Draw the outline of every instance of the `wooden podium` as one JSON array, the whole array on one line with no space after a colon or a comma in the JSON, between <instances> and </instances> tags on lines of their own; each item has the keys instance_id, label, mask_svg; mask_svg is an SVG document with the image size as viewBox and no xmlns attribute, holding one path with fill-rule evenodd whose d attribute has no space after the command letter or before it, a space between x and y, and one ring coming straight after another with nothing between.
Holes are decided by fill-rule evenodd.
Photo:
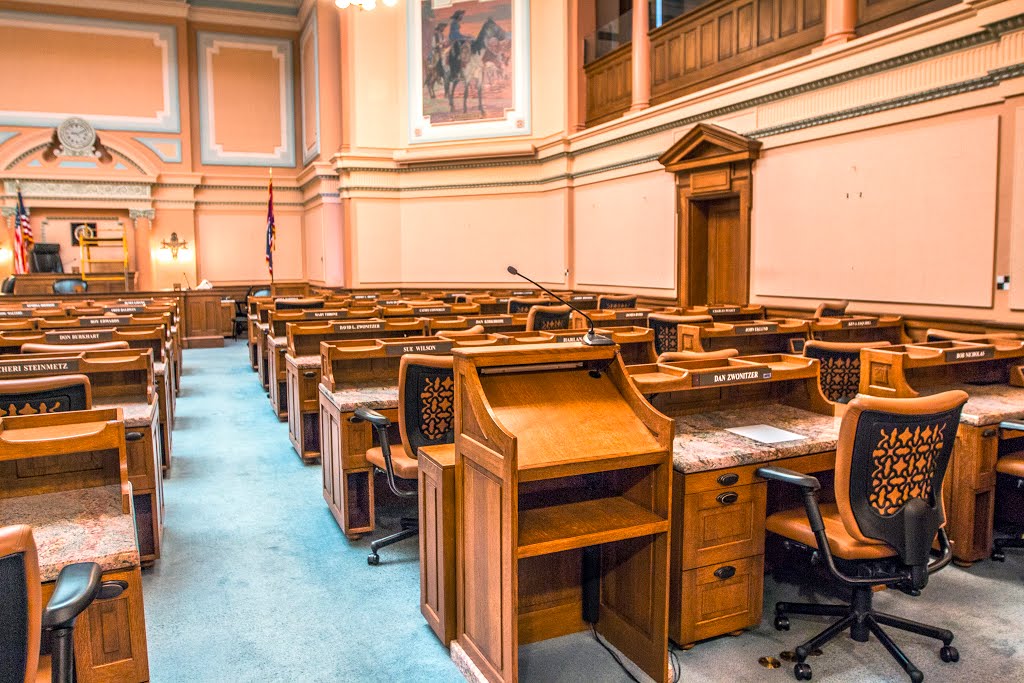
<instances>
[{"instance_id":1,"label":"wooden podium","mask_svg":"<svg viewBox=\"0 0 1024 683\"><path fill-rule=\"evenodd\" d=\"M598 633L656 681L667 681L668 576L673 422L652 408L631 384L616 348L567 343L454 350L456 386L456 466L457 644L490 682L518 680L518 647L523 644L587 630L593 622Z\"/></svg>"}]
</instances>

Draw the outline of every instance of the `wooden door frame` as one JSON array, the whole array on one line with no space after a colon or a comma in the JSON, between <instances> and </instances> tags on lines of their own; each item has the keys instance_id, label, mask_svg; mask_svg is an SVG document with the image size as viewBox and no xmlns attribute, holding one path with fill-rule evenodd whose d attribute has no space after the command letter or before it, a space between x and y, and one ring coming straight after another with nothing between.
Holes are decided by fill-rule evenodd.
<instances>
[{"instance_id":1,"label":"wooden door frame","mask_svg":"<svg viewBox=\"0 0 1024 683\"><path fill-rule=\"evenodd\" d=\"M752 205L752 171L754 161L760 156L761 142L711 124L698 123L658 159L667 172L675 173L677 229L676 278L677 296L680 306L687 306L690 288L684 277L691 259L690 251L693 202L737 197L739 201L739 228L742 240L747 245L743 261L737 265L743 272L744 285L741 300L717 303L749 303L750 255L750 220Z\"/></svg>"}]
</instances>

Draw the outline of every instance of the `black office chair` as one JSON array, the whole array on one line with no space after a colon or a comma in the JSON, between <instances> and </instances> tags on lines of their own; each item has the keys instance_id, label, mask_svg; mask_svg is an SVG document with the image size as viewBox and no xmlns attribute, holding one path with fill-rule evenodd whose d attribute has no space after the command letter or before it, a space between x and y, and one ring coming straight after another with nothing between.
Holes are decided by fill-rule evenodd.
<instances>
[{"instance_id":1,"label":"black office chair","mask_svg":"<svg viewBox=\"0 0 1024 683\"><path fill-rule=\"evenodd\" d=\"M124 581L103 581L101 566L91 562L70 564L62 568L55 583L54 591L46 606L42 608L42 601L37 549L30 527L22 524L0 528L0 650L0 683L23 683L37 680L40 668L40 643L42 630L46 630L51 641L50 678L52 683L72 683L76 680L73 639L75 620L95 601L119 597L128 586Z\"/></svg>"},{"instance_id":2,"label":"black office chair","mask_svg":"<svg viewBox=\"0 0 1024 683\"><path fill-rule=\"evenodd\" d=\"M572 309L566 305L534 305L529 310L526 326L526 331L540 331L569 329L571 319Z\"/></svg>"},{"instance_id":3,"label":"black office chair","mask_svg":"<svg viewBox=\"0 0 1024 683\"><path fill-rule=\"evenodd\" d=\"M16 277L12 275L5 278L0 285L0 294L13 294L16 282Z\"/></svg>"},{"instance_id":4,"label":"black office chair","mask_svg":"<svg viewBox=\"0 0 1024 683\"><path fill-rule=\"evenodd\" d=\"M819 376L819 385L825 398L831 402L846 404L858 394L860 379L860 350L864 348L873 348L889 346L890 342L828 342L812 340L805 343L803 349L804 356L817 359L820 365Z\"/></svg>"},{"instance_id":5,"label":"black office chair","mask_svg":"<svg viewBox=\"0 0 1024 683\"><path fill-rule=\"evenodd\" d=\"M305 298L296 298L294 299L279 299L274 303L275 310L302 310L323 309L325 303L323 299Z\"/></svg>"},{"instance_id":6,"label":"black office chair","mask_svg":"<svg viewBox=\"0 0 1024 683\"><path fill-rule=\"evenodd\" d=\"M449 356L407 354L402 357L399 373L399 426L402 449L395 453L388 441L388 429L391 425L391 421L376 411L366 408L358 408L352 421L369 423L376 430L380 446L366 451L367 460L386 475L389 487L396 496L405 498L417 496L416 487L409 489L398 486L396 479L418 480L418 452L421 447L454 443L454 389L453 358ZM380 549L418 534L417 519L403 518L400 523L403 530L372 542L370 554L367 559L370 565L378 565L380 560L378 553Z\"/></svg>"},{"instance_id":7,"label":"black office chair","mask_svg":"<svg viewBox=\"0 0 1024 683\"><path fill-rule=\"evenodd\" d=\"M88 283L81 279L69 278L55 281L52 286L53 293L61 295L83 293L88 291Z\"/></svg>"},{"instance_id":8,"label":"black office chair","mask_svg":"<svg viewBox=\"0 0 1024 683\"><path fill-rule=\"evenodd\" d=\"M599 310L622 309L630 309L636 307L637 299L637 295L599 295L597 306Z\"/></svg>"},{"instance_id":9,"label":"black office chair","mask_svg":"<svg viewBox=\"0 0 1024 683\"><path fill-rule=\"evenodd\" d=\"M64 273L63 266L60 254L60 245L56 243L35 243L29 251L29 260L30 272L37 273Z\"/></svg>"},{"instance_id":10,"label":"black office chair","mask_svg":"<svg viewBox=\"0 0 1024 683\"><path fill-rule=\"evenodd\" d=\"M997 504L1002 497L1015 495L1020 496L1024 493L1024 452L1016 452L1003 455L996 460L997 486ZM996 561L1005 561L1005 549L1024 549L1024 535L1019 534L1019 529L1016 536L998 538L994 540L991 558ZM1024 422L1018 421L1000 423L1001 428L1024 432Z\"/></svg>"},{"instance_id":11,"label":"black office chair","mask_svg":"<svg viewBox=\"0 0 1024 683\"><path fill-rule=\"evenodd\" d=\"M811 680L812 672L806 657L849 628L851 639L865 643L872 633L916 683L925 678L881 626L885 625L941 641L940 658L945 662L959 661L952 632L876 611L872 606L873 588L879 586L893 587L915 596L926 587L930 574L946 566L952 557L943 511L942 486L967 394L958 390L919 398L900 399L859 396L850 401L840 431L835 464L835 503L819 505L816 492L821 488L817 478L778 467L761 467L756 473L763 478L801 487L805 506L771 514L766 521L766 529L784 539L783 547L806 551L814 549L834 578L853 591L849 605L777 603L774 626L779 630L789 630L789 615L816 615L842 618L796 649L795 679ZM940 556L932 561L930 553L937 537Z\"/></svg>"},{"instance_id":12,"label":"black office chair","mask_svg":"<svg viewBox=\"0 0 1024 683\"><path fill-rule=\"evenodd\" d=\"M707 322L713 322L713 318L709 315L680 316L662 313L651 313L648 317L647 326L654 331L654 337L655 351L659 356L665 353L679 351L678 328L679 324L691 324Z\"/></svg>"},{"instance_id":13,"label":"black office chair","mask_svg":"<svg viewBox=\"0 0 1024 683\"><path fill-rule=\"evenodd\" d=\"M20 415L29 415L91 409L91 383L86 375L66 375L46 377L0 380L0 417Z\"/></svg>"},{"instance_id":14,"label":"black office chair","mask_svg":"<svg viewBox=\"0 0 1024 683\"><path fill-rule=\"evenodd\" d=\"M237 340L240 334L247 334L248 322L247 301L243 299L241 300L234 300L234 314L232 318L232 336L233 340Z\"/></svg>"}]
</instances>

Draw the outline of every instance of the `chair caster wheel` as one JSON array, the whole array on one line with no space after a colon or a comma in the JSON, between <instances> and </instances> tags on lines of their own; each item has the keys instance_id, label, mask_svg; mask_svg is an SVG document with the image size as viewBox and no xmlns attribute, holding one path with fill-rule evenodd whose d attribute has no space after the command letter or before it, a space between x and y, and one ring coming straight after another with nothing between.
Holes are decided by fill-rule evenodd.
<instances>
[{"instance_id":1,"label":"chair caster wheel","mask_svg":"<svg viewBox=\"0 0 1024 683\"><path fill-rule=\"evenodd\" d=\"M367 558L368 565L374 566L379 565L380 559L379 555L375 553L371 553Z\"/></svg>"},{"instance_id":2,"label":"chair caster wheel","mask_svg":"<svg viewBox=\"0 0 1024 683\"><path fill-rule=\"evenodd\" d=\"M797 680L808 681L812 679L812 671L810 665L803 663L797 663L794 667L794 675Z\"/></svg>"},{"instance_id":3,"label":"chair caster wheel","mask_svg":"<svg viewBox=\"0 0 1024 683\"><path fill-rule=\"evenodd\" d=\"M993 561L1004 562L1006 558L1004 553L1001 549L997 549L992 551L991 556L990 556Z\"/></svg>"},{"instance_id":4,"label":"chair caster wheel","mask_svg":"<svg viewBox=\"0 0 1024 683\"><path fill-rule=\"evenodd\" d=\"M960 658L958 650L955 647L947 645L940 649L940 657L943 662L950 663L958 662Z\"/></svg>"},{"instance_id":5,"label":"chair caster wheel","mask_svg":"<svg viewBox=\"0 0 1024 683\"><path fill-rule=\"evenodd\" d=\"M776 616L774 622L774 626L776 630L783 631L790 631L790 621L788 617L784 616Z\"/></svg>"}]
</instances>

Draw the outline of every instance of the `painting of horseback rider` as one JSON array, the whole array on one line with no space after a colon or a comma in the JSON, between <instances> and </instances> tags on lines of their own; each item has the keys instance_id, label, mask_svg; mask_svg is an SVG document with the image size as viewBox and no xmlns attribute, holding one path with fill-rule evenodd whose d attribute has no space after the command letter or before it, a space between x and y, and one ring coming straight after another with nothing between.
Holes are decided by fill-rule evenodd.
<instances>
[{"instance_id":1,"label":"painting of horseback rider","mask_svg":"<svg viewBox=\"0 0 1024 683\"><path fill-rule=\"evenodd\" d=\"M515 63L512 58L513 0L418 0L422 3L423 59L423 113L433 123L461 122L504 118L507 111L514 106Z\"/></svg>"}]
</instances>

